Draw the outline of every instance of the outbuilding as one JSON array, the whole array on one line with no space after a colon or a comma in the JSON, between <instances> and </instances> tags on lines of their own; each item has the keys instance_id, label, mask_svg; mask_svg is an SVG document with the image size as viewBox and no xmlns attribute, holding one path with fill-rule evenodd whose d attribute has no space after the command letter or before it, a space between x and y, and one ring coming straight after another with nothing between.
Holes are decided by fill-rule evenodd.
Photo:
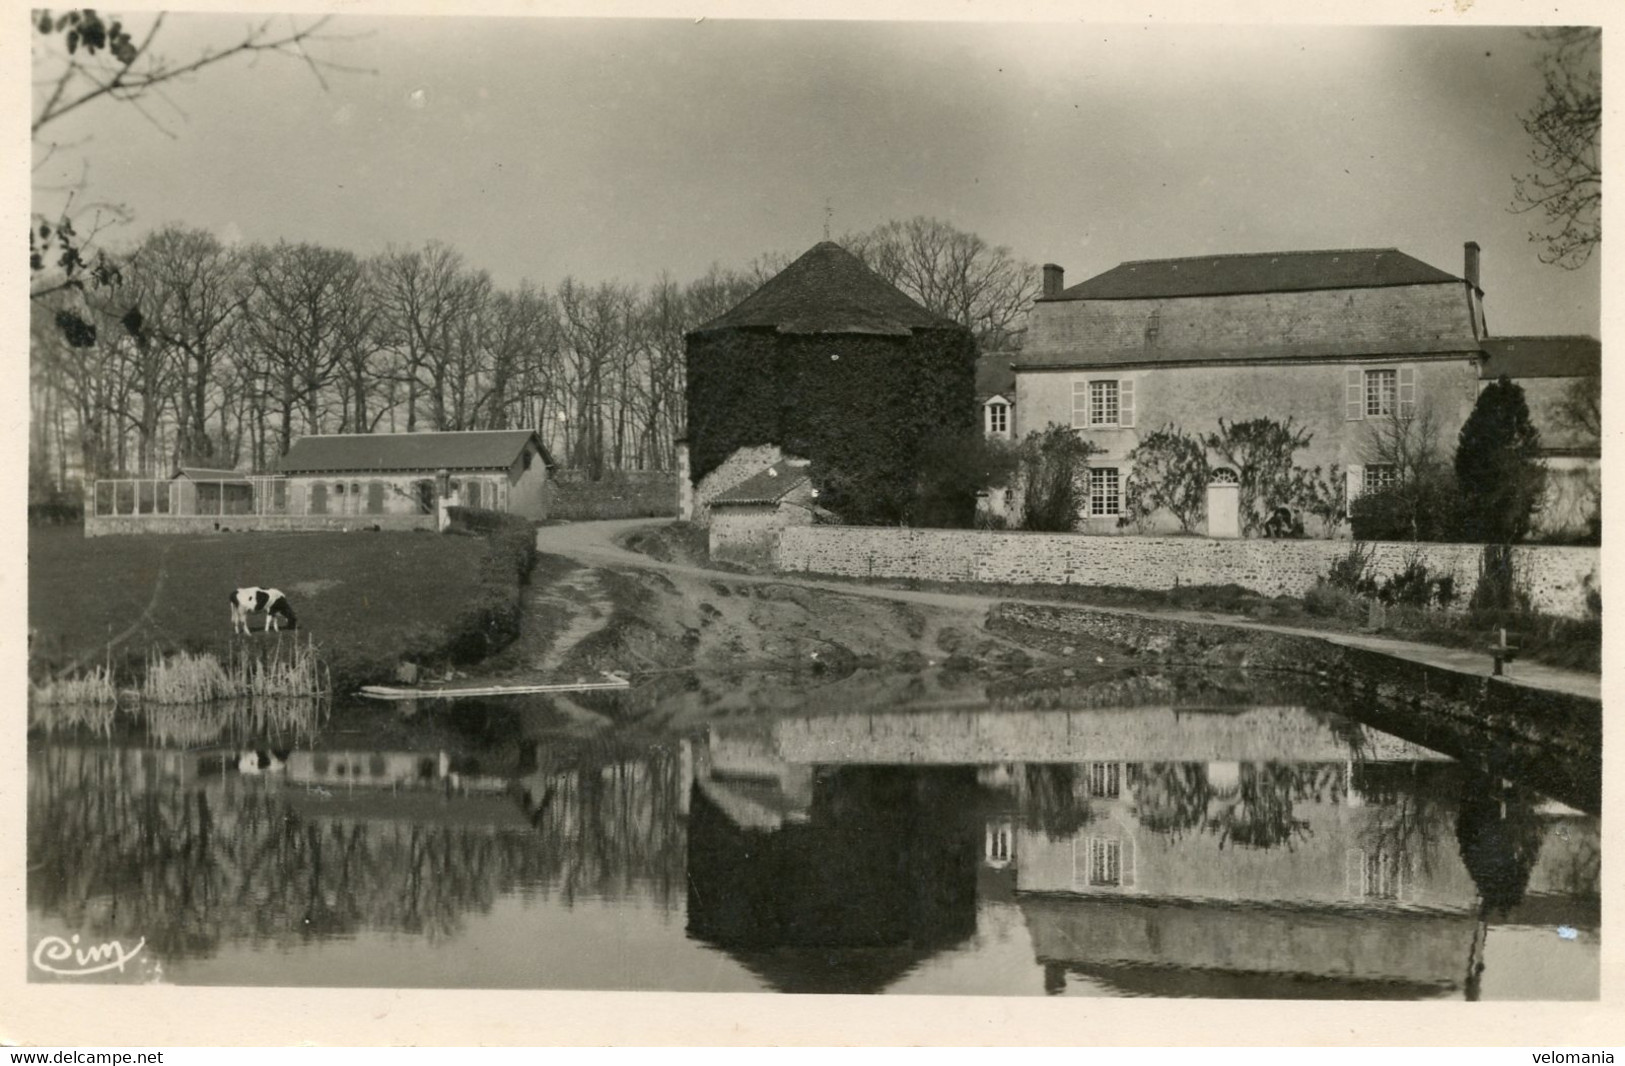
<instances>
[{"instance_id":1,"label":"outbuilding","mask_svg":"<svg viewBox=\"0 0 1625 1066\"><path fill-rule=\"evenodd\" d=\"M443 470L448 476L452 503L467 507L507 512L538 520L545 517L547 473L552 461L533 430L495 430L388 434L343 434L308 436L295 441L279 465L286 483L285 504L289 513L309 515L414 515L435 512L437 475Z\"/></svg>"}]
</instances>

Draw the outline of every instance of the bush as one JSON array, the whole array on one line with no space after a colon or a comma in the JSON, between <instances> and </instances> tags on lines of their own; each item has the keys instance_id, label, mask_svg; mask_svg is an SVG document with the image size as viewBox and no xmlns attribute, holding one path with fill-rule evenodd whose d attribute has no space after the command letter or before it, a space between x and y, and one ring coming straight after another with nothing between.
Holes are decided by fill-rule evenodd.
<instances>
[{"instance_id":1,"label":"bush","mask_svg":"<svg viewBox=\"0 0 1625 1066\"><path fill-rule=\"evenodd\" d=\"M1458 486L1453 477L1441 472L1364 493L1355 498L1350 507L1350 524L1355 539L1373 541L1448 542L1459 539L1463 504Z\"/></svg>"},{"instance_id":2,"label":"bush","mask_svg":"<svg viewBox=\"0 0 1625 1066\"><path fill-rule=\"evenodd\" d=\"M1356 540L1345 555L1333 561L1325 580L1331 587L1359 595L1376 595L1377 584L1372 572L1373 556L1370 548Z\"/></svg>"},{"instance_id":3,"label":"bush","mask_svg":"<svg viewBox=\"0 0 1625 1066\"><path fill-rule=\"evenodd\" d=\"M1021 524L1024 529L1043 532L1071 532L1076 528L1088 498L1088 468L1090 456L1102 449L1080 437L1071 427L1051 422L1044 430L1030 432L1019 447L1019 481L1021 489Z\"/></svg>"},{"instance_id":4,"label":"bush","mask_svg":"<svg viewBox=\"0 0 1625 1066\"><path fill-rule=\"evenodd\" d=\"M915 502L908 517L914 526L933 528L970 528L977 523L977 493L986 489L1007 487L1014 478L1017 465L1016 449L1005 441L987 438L978 431L935 433L922 444L918 466Z\"/></svg>"},{"instance_id":5,"label":"bush","mask_svg":"<svg viewBox=\"0 0 1625 1066\"><path fill-rule=\"evenodd\" d=\"M1377 596L1383 604L1426 608L1436 604L1441 607L1448 607L1456 598L1453 575L1430 575L1426 565L1420 558L1412 558L1400 573L1387 578L1377 590Z\"/></svg>"},{"instance_id":6,"label":"bush","mask_svg":"<svg viewBox=\"0 0 1625 1066\"><path fill-rule=\"evenodd\" d=\"M1186 434L1178 427L1170 425L1144 436L1128 456L1133 469L1124 488L1124 515L1119 521L1119 525L1132 524L1139 528L1159 510L1168 510L1180 524L1181 531L1189 533L1205 514L1207 487L1210 475L1205 450L1199 440Z\"/></svg>"},{"instance_id":7,"label":"bush","mask_svg":"<svg viewBox=\"0 0 1625 1066\"><path fill-rule=\"evenodd\" d=\"M1360 624L1367 618L1368 610L1366 599L1353 591L1337 586L1323 578L1305 593L1303 601L1305 610L1312 616L1340 619Z\"/></svg>"}]
</instances>

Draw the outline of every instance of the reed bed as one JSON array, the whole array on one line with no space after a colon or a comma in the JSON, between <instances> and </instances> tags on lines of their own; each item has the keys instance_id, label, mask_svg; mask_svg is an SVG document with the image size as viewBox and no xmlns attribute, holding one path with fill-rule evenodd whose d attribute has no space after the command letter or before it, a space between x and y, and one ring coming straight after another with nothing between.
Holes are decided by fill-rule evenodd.
<instances>
[{"instance_id":1,"label":"reed bed","mask_svg":"<svg viewBox=\"0 0 1625 1066\"><path fill-rule=\"evenodd\" d=\"M110 664L105 664L75 676L53 678L31 688L31 702L42 706L67 704L82 705L113 705L117 703L118 694Z\"/></svg>"},{"instance_id":2,"label":"reed bed","mask_svg":"<svg viewBox=\"0 0 1625 1066\"><path fill-rule=\"evenodd\" d=\"M280 636L267 648L233 648L223 665L213 653L178 653L150 656L139 696L144 704L198 704L237 698L311 698L325 696L329 690L327 671L320 658L313 640L295 638L285 641Z\"/></svg>"}]
</instances>

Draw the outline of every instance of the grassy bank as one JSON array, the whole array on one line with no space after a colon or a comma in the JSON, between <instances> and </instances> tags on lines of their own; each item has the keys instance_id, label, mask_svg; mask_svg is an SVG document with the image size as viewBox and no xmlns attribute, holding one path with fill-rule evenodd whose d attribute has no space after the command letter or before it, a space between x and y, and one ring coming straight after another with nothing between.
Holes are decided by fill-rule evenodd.
<instances>
[{"instance_id":1,"label":"grassy bank","mask_svg":"<svg viewBox=\"0 0 1625 1066\"><path fill-rule=\"evenodd\" d=\"M428 533L324 533L84 538L76 528L30 529L28 596L31 680L110 665L116 684L127 684L143 675L150 656L208 653L228 662L232 638L227 601L230 591L244 585L274 586L287 593L298 615L300 634L314 639L337 692L390 675L403 657L428 663L476 657L509 640L518 627L520 585L532 557L527 536L440 536ZM269 640L257 632L248 641Z\"/></svg>"},{"instance_id":2,"label":"grassy bank","mask_svg":"<svg viewBox=\"0 0 1625 1066\"><path fill-rule=\"evenodd\" d=\"M1331 632L1373 633L1419 643L1484 651L1505 627L1509 642L1518 646L1524 658L1556 667L1601 673L1601 618L1569 619L1513 610L1448 611L1391 605L1374 614L1365 600L1353 595L1265 596L1237 585L1181 587L1167 590L1151 590L1126 587L872 579L806 574L821 580L912 590L1156 611L1193 611ZM740 569L710 562L705 529L681 522L639 531L624 540L624 547L662 560L726 570Z\"/></svg>"}]
</instances>

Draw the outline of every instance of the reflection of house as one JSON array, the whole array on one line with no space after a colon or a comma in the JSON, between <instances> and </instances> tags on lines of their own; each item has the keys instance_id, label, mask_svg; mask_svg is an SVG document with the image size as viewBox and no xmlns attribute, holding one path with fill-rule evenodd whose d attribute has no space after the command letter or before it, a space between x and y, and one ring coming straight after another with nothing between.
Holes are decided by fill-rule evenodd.
<instances>
[{"instance_id":1,"label":"reflection of house","mask_svg":"<svg viewBox=\"0 0 1625 1066\"><path fill-rule=\"evenodd\" d=\"M1504 375L1523 389L1533 424L1540 433L1543 462L1547 470L1546 495L1534 518L1542 532L1583 531L1596 510L1600 484L1601 439L1560 412L1566 397L1592 383L1600 416L1601 342L1589 336L1536 336L1486 339L1483 344L1486 358L1480 377L1485 386Z\"/></svg>"},{"instance_id":2,"label":"reflection of house","mask_svg":"<svg viewBox=\"0 0 1625 1066\"><path fill-rule=\"evenodd\" d=\"M536 434L529 430L323 435L299 438L280 462L280 471L287 479L287 506L292 513L316 515L412 515L433 513L437 472L448 471L456 503L468 507L509 512L537 519L545 517L545 489L549 459Z\"/></svg>"},{"instance_id":3,"label":"reflection of house","mask_svg":"<svg viewBox=\"0 0 1625 1066\"><path fill-rule=\"evenodd\" d=\"M1016 891L1052 991L1071 974L1124 992L1266 996L1412 997L1458 990L1465 972L1461 962L1472 941L1481 889L1461 858L1455 797L1472 786L1457 763L1324 765L1245 762L1238 767L1184 763L1123 766L1125 785L1119 799L1091 801L1071 832L1046 832L1029 822L1014 838ZM1562 815L1547 818L1525 899L1504 920L1595 927L1597 836L1593 821Z\"/></svg>"}]
</instances>

